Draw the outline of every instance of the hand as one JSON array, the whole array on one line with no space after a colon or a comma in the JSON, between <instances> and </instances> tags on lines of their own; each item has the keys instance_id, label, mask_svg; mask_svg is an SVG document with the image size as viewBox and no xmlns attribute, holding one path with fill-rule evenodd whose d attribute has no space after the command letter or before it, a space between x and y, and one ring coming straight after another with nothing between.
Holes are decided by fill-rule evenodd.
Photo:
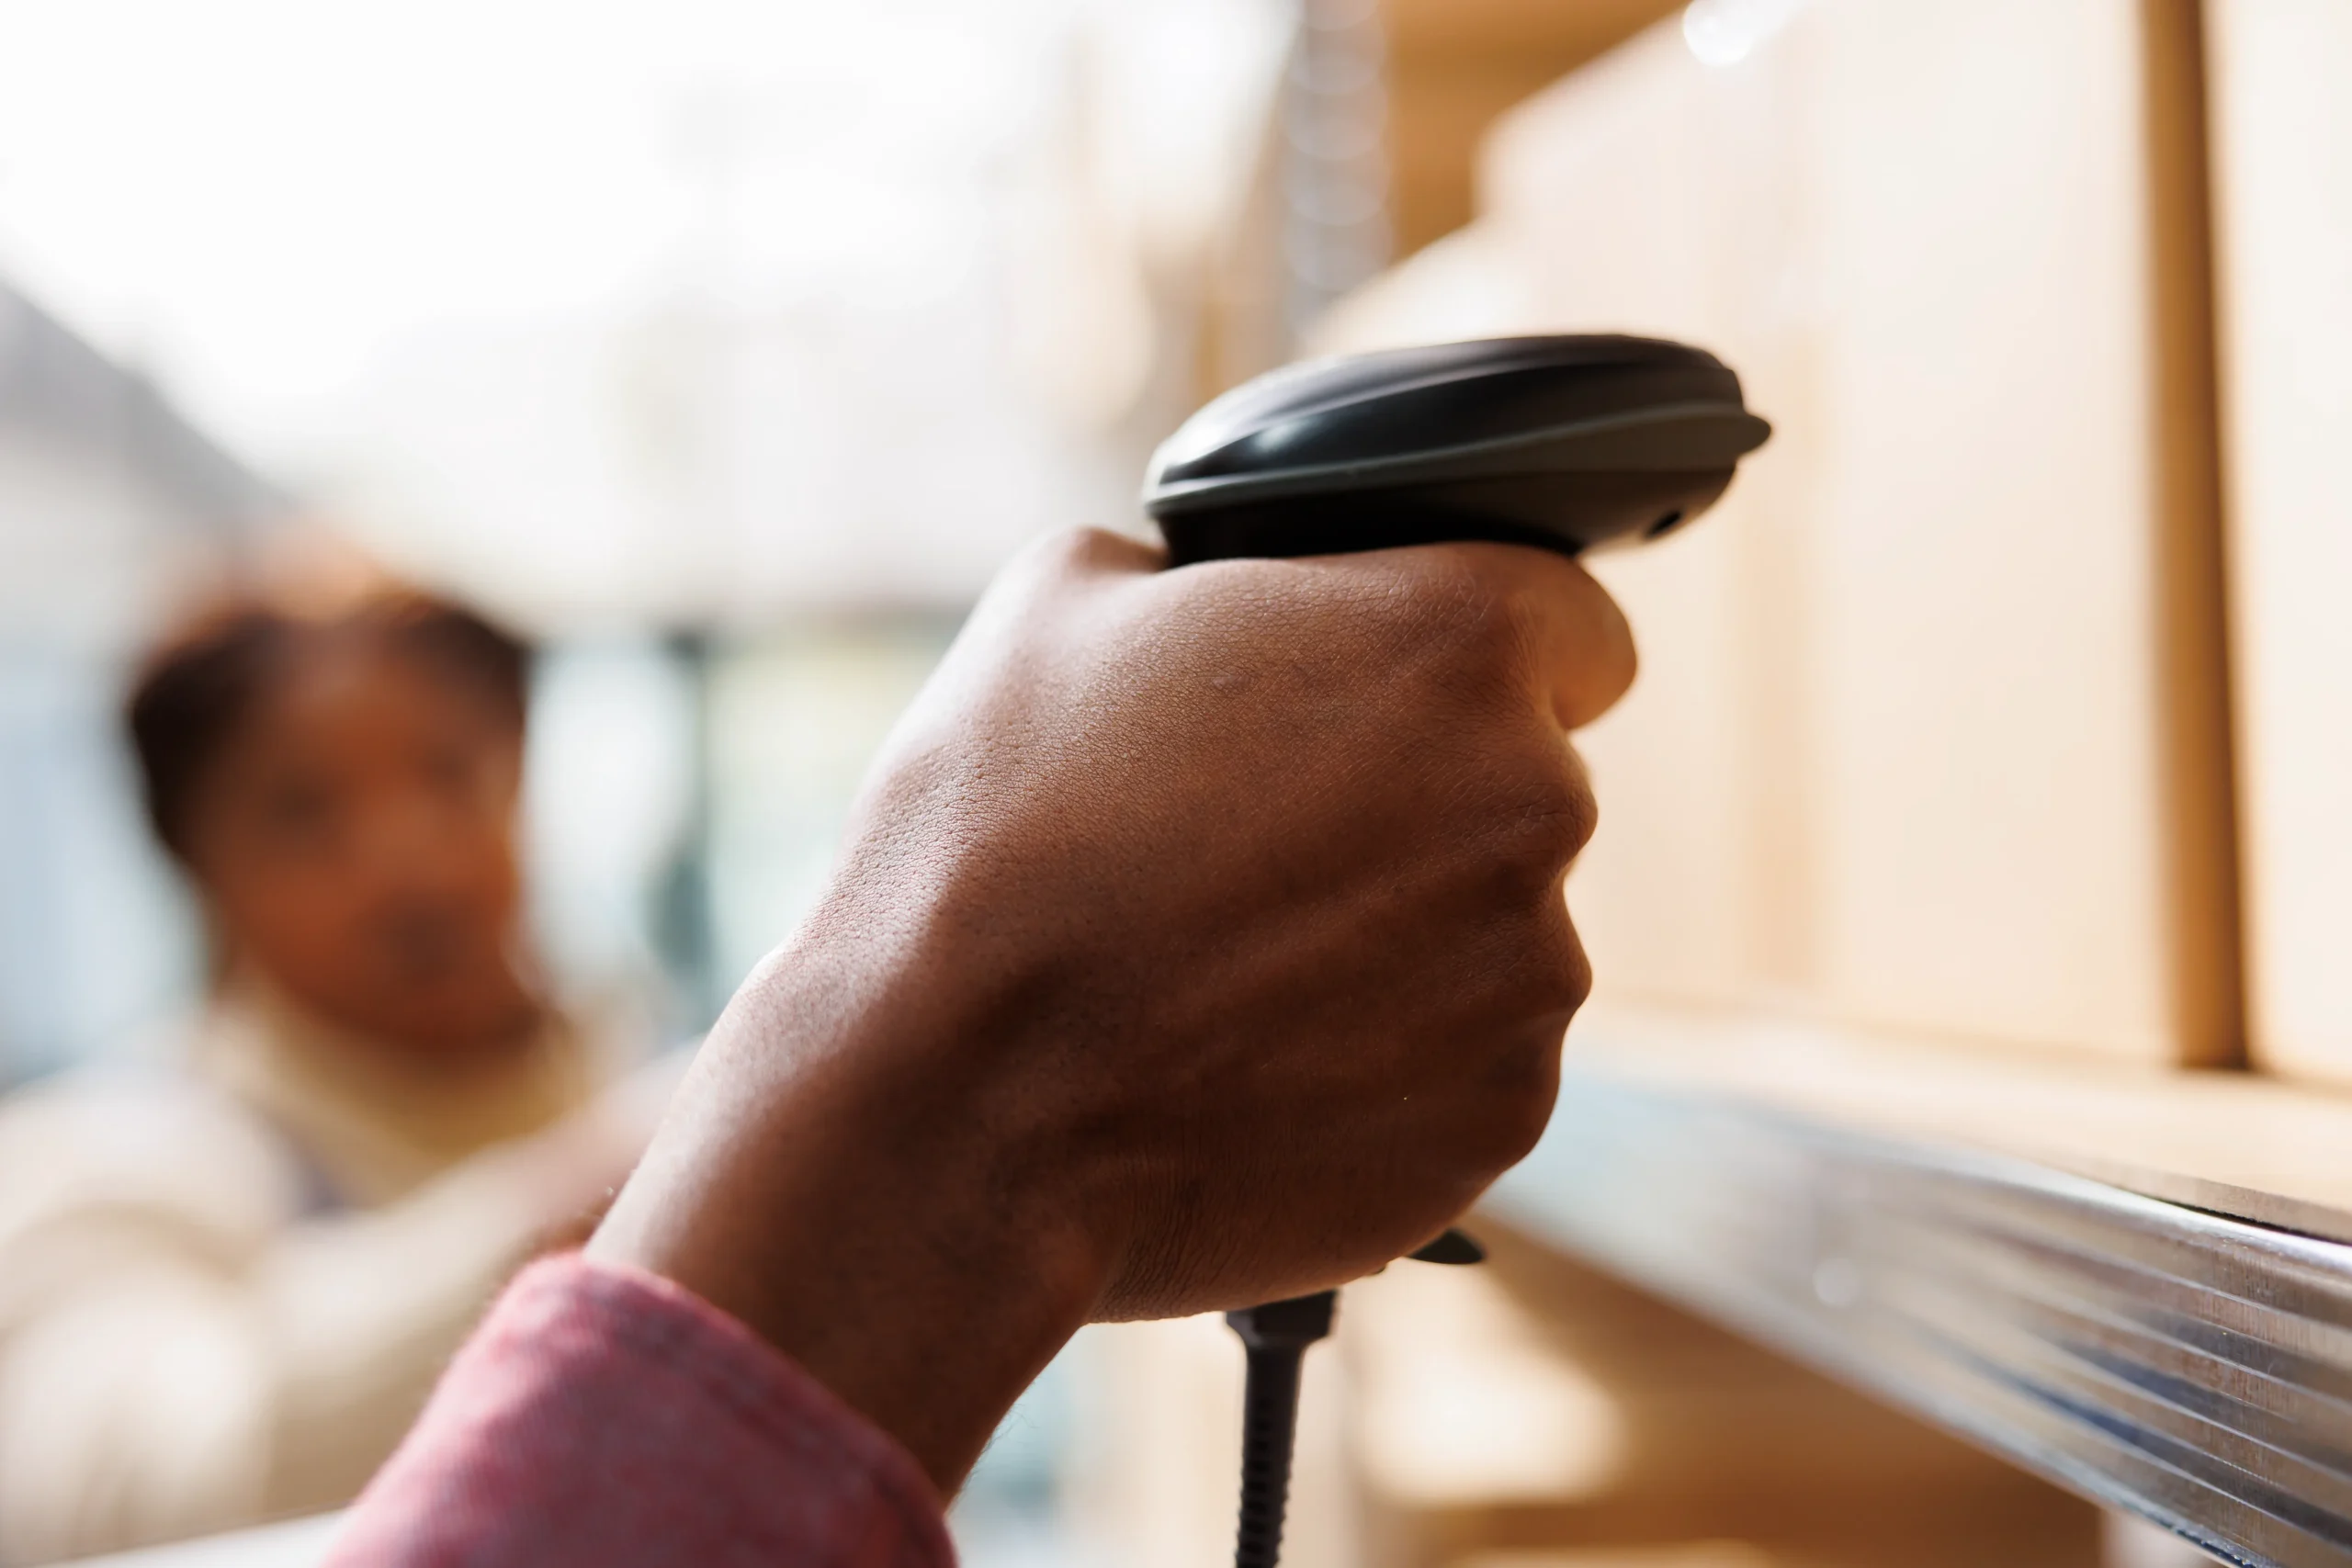
<instances>
[{"instance_id":1,"label":"hand","mask_svg":"<svg viewBox=\"0 0 2352 1568\"><path fill-rule=\"evenodd\" d=\"M1616 607L1577 565L1534 550L1495 545L1427 547L1301 561L1227 561L1165 572L1157 551L1095 533L1031 551L993 587L876 767L830 888L813 915L738 993L591 1251L665 1272L749 1322L903 1442L951 1490L1017 1393L1081 1321L1233 1307L1346 1281L1428 1240L1532 1145L1550 1113L1561 1033L1589 985L1561 883L1595 816L1567 732L1609 706L1632 680L1633 647Z\"/></svg>"}]
</instances>

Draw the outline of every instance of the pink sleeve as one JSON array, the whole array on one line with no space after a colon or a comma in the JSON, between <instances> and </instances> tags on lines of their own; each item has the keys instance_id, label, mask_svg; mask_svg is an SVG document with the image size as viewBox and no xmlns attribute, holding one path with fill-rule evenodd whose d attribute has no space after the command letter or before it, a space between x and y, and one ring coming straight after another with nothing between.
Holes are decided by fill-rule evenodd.
<instances>
[{"instance_id":1,"label":"pink sleeve","mask_svg":"<svg viewBox=\"0 0 2352 1568\"><path fill-rule=\"evenodd\" d=\"M329 1568L449 1568L561 1563L576 1568L795 1564L795 1568L950 1568L954 1559L934 1489L905 1451L742 1325L671 1281L625 1268L571 1257L537 1263L518 1278L450 1368L413 1432L354 1507L328 1555Z\"/></svg>"}]
</instances>

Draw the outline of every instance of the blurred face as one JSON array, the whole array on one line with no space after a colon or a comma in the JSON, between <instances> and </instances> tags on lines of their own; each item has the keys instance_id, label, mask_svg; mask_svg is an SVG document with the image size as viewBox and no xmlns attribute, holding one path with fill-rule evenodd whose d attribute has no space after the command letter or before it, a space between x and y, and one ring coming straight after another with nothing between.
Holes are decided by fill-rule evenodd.
<instances>
[{"instance_id":1,"label":"blurred face","mask_svg":"<svg viewBox=\"0 0 2352 1568\"><path fill-rule=\"evenodd\" d=\"M331 642L279 684L229 740L196 798L187 838L191 862L232 951L330 1021L418 1053L458 1058L513 1042L528 1032L537 1006L515 973L511 950L520 889L512 832L520 770L520 738L488 702L449 677L363 639Z\"/></svg>"}]
</instances>

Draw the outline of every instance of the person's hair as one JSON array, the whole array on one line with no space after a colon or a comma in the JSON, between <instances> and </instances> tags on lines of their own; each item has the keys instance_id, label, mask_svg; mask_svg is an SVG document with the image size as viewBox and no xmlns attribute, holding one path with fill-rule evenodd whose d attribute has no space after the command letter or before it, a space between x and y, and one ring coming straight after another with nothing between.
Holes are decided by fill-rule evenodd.
<instances>
[{"instance_id":1,"label":"person's hair","mask_svg":"<svg viewBox=\"0 0 2352 1568\"><path fill-rule=\"evenodd\" d=\"M185 863L192 815L205 779L237 730L279 690L293 671L328 644L363 640L433 671L482 700L496 717L520 732L525 720L529 650L524 642L468 608L417 590L379 585L321 614L252 595L217 604L178 626L153 648L137 669L125 710L150 823L165 847Z\"/></svg>"}]
</instances>

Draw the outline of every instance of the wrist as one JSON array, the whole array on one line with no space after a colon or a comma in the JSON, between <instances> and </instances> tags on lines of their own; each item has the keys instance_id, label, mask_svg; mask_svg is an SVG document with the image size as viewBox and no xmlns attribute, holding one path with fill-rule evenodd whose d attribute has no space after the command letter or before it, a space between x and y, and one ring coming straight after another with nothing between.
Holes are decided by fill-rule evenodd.
<instances>
[{"instance_id":1,"label":"wrist","mask_svg":"<svg viewBox=\"0 0 2352 1568\"><path fill-rule=\"evenodd\" d=\"M807 957L779 959L747 986L714 1031L662 1130L588 1250L664 1275L739 1318L902 1443L946 1495L958 1484L1012 1401L1091 1314L1109 1273L1035 1148L1004 1132L954 1083L954 1056L936 1043L978 1021L928 1015L933 1007L827 1007L828 977Z\"/></svg>"}]
</instances>

